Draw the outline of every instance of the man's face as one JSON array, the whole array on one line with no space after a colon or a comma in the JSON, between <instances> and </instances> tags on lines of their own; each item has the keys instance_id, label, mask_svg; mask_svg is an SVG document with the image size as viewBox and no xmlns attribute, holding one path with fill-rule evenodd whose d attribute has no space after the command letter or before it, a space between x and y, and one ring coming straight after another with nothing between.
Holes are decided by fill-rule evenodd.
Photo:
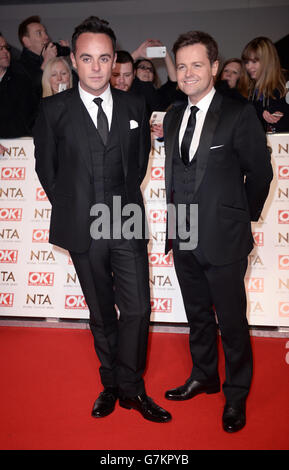
<instances>
[{"instance_id":1,"label":"man's face","mask_svg":"<svg viewBox=\"0 0 289 470\"><path fill-rule=\"evenodd\" d=\"M40 55L43 49L49 42L49 37L44 26L42 24L38 23L32 23L27 26L28 31L28 35L23 37L22 39L25 47L30 50L36 54Z\"/></svg>"},{"instance_id":2,"label":"man's face","mask_svg":"<svg viewBox=\"0 0 289 470\"><path fill-rule=\"evenodd\" d=\"M125 63L118 63L117 61L113 70L110 82L112 86L113 87L124 91L128 91L131 87L134 77L133 65L131 62Z\"/></svg>"},{"instance_id":3,"label":"man's face","mask_svg":"<svg viewBox=\"0 0 289 470\"><path fill-rule=\"evenodd\" d=\"M178 50L176 54L176 58L177 80L179 88L187 95L188 95L192 104L195 104L199 101L212 89L214 82L214 77L216 76L218 68L218 60L211 64L208 57L206 48L203 44L197 43L197 44L185 46Z\"/></svg>"},{"instance_id":4,"label":"man's face","mask_svg":"<svg viewBox=\"0 0 289 470\"><path fill-rule=\"evenodd\" d=\"M75 54L71 53L72 64L77 70L81 87L86 91L96 96L98 96L103 93L108 86L111 76L112 70L115 65L116 56L113 50L112 42L109 36L102 33L82 33L78 38L76 42L76 49Z\"/></svg>"},{"instance_id":5,"label":"man's face","mask_svg":"<svg viewBox=\"0 0 289 470\"><path fill-rule=\"evenodd\" d=\"M3 74L4 72L10 64L10 54L6 40L1 36L0 37L0 73L2 70Z\"/></svg>"}]
</instances>

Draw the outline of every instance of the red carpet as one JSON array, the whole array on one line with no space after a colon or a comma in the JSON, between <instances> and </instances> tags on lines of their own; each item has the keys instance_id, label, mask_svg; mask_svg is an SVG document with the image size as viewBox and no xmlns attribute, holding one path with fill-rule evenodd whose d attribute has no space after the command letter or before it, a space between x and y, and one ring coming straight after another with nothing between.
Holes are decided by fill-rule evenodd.
<instances>
[{"instance_id":1,"label":"red carpet","mask_svg":"<svg viewBox=\"0 0 289 470\"><path fill-rule=\"evenodd\" d=\"M158 424L145 421L136 411L121 409L118 404L112 415L99 420L90 417L92 405L101 388L98 375L98 363L94 353L91 333L87 330L40 328L0 327L0 374L1 380L0 403L0 450L126 450L130 449L159 450L195 450L243 449L252 450L289 450L289 339L252 337L255 365L253 385L247 404L247 426L238 433L231 435L222 431L221 420L224 401L223 394L201 395L187 402L168 402L164 397L164 390L182 384L190 373L190 362L188 350L188 336L180 334L154 333L150 334L148 365L145 377L148 395L172 413L174 419L168 424ZM224 380L224 360L220 347L220 376Z\"/></svg>"}]
</instances>

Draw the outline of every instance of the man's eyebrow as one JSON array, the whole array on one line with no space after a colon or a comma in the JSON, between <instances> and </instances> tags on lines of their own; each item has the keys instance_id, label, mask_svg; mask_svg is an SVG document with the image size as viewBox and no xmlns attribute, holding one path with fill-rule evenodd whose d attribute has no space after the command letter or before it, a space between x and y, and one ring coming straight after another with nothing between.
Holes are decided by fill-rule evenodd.
<instances>
[{"instance_id":1,"label":"man's eyebrow","mask_svg":"<svg viewBox=\"0 0 289 470\"><path fill-rule=\"evenodd\" d=\"M93 57L93 55L84 52L84 53L81 54L80 57L81 58L85 56L86 57ZM103 55L102 53L99 57L101 58L102 57L107 57L111 58L112 57L110 53L105 53Z\"/></svg>"}]
</instances>

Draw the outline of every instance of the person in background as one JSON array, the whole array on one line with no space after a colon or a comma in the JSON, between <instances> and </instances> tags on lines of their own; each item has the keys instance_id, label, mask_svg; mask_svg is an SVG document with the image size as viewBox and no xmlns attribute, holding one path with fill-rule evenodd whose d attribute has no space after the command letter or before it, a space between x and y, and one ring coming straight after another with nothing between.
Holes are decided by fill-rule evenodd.
<instances>
[{"instance_id":1,"label":"person in background","mask_svg":"<svg viewBox=\"0 0 289 470\"><path fill-rule=\"evenodd\" d=\"M112 87L124 91L129 91L132 87L135 76L134 66L134 62L132 57L129 52L121 50L116 52L117 56L115 66L112 72L110 83Z\"/></svg>"},{"instance_id":2,"label":"person in background","mask_svg":"<svg viewBox=\"0 0 289 470\"><path fill-rule=\"evenodd\" d=\"M23 21L19 26L18 31L18 38L23 47L22 52L18 61L29 76L38 98L40 99L42 95L42 86L41 84L43 71L48 61L58 55L65 56L69 55L70 51L68 46L68 42L64 40L60 40L58 45L52 42L47 32L45 27L41 22L41 18L38 16L31 16Z\"/></svg>"},{"instance_id":3,"label":"person in background","mask_svg":"<svg viewBox=\"0 0 289 470\"><path fill-rule=\"evenodd\" d=\"M266 132L289 132L289 104L285 101L286 89L286 82L281 69L280 62L275 46L269 38L265 37L257 37L248 43L245 47L242 53L243 72L240 79L238 88L243 96L254 104L257 114Z\"/></svg>"},{"instance_id":4,"label":"person in background","mask_svg":"<svg viewBox=\"0 0 289 470\"><path fill-rule=\"evenodd\" d=\"M73 85L72 74L71 69L66 59L62 57L56 57L49 60L46 65L43 72L42 81L42 96L45 97L53 95L61 91L71 88Z\"/></svg>"},{"instance_id":5,"label":"person in background","mask_svg":"<svg viewBox=\"0 0 289 470\"><path fill-rule=\"evenodd\" d=\"M233 58L226 60L219 74L220 80L226 80L230 88L236 88L241 75L242 65L242 63L240 59L236 58Z\"/></svg>"},{"instance_id":6,"label":"person in background","mask_svg":"<svg viewBox=\"0 0 289 470\"><path fill-rule=\"evenodd\" d=\"M4 37L0 34L0 138L15 138L32 135L32 127L36 111L37 101L29 79L15 63L11 64L11 60L10 49Z\"/></svg>"},{"instance_id":7,"label":"person in background","mask_svg":"<svg viewBox=\"0 0 289 470\"><path fill-rule=\"evenodd\" d=\"M239 92L237 88L239 80L241 75L242 67L242 63L241 59L235 58L230 59L226 60L221 69L216 79L215 83L215 87L218 92L222 94L232 98L236 98L244 101L245 99Z\"/></svg>"},{"instance_id":8,"label":"person in background","mask_svg":"<svg viewBox=\"0 0 289 470\"><path fill-rule=\"evenodd\" d=\"M153 89L155 93L151 92L152 99L150 105L150 111L165 111L173 102L185 99L184 95L177 87L175 64L167 50L164 58L163 58L167 70L168 76L167 82L160 86L159 83L159 79L153 61L147 57L147 47L160 47L164 45L160 41L153 39L147 39L131 54L135 61L135 79L133 89L135 91L142 90L145 84L150 85Z\"/></svg>"}]
</instances>

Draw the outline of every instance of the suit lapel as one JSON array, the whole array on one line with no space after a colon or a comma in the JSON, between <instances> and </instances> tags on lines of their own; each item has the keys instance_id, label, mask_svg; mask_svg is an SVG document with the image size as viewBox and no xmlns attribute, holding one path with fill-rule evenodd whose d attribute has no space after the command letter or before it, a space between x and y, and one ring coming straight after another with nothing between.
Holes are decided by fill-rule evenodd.
<instances>
[{"instance_id":1,"label":"suit lapel","mask_svg":"<svg viewBox=\"0 0 289 470\"><path fill-rule=\"evenodd\" d=\"M69 116L72 126L72 135L79 146L79 153L84 161L90 172L92 175L91 153L90 151L88 137L85 125L85 121L83 115L84 111L86 111L84 104L83 104L79 95L78 88L74 88L70 96L67 101L67 105Z\"/></svg>"},{"instance_id":2,"label":"suit lapel","mask_svg":"<svg viewBox=\"0 0 289 470\"><path fill-rule=\"evenodd\" d=\"M129 134L130 130L129 125L129 117L127 109L127 106L125 106L121 98L123 98L117 92L117 91L112 88L111 89L113 100L113 114L115 118L120 140L123 168L125 177L127 176L128 168L128 162L129 140Z\"/></svg>"},{"instance_id":3,"label":"suit lapel","mask_svg":"<svg viewBox=\"0 0 289 470\"><path fill-rule=\"evenodd\" d=\"M214 136L215 130L219 120L220 116L221 106L222 100L222 96L216 92L213 98L209 108L207 112L202 131L197 153L196 177L195 186L195 191L196 193L201 183L205 173L209 156L211 144Z\"/></svg>"},{"instance_id":4,"label":"suit lapel","mask_svg":"<svg viewBox=\"0 0 289 470\"><path fill-rule=\"evenodd\" d=\"M167 126L167 130L165 140L165 152L166 156L165 163L165 177L167 198L167 202L170 202L171 198L171 188L172 174L173 154L175 147L175 143L178 138L180 125L182 120L183 114L187 105L187 104L177 107L174 113L172 114Z\"/></svg>"}]
</instances>

